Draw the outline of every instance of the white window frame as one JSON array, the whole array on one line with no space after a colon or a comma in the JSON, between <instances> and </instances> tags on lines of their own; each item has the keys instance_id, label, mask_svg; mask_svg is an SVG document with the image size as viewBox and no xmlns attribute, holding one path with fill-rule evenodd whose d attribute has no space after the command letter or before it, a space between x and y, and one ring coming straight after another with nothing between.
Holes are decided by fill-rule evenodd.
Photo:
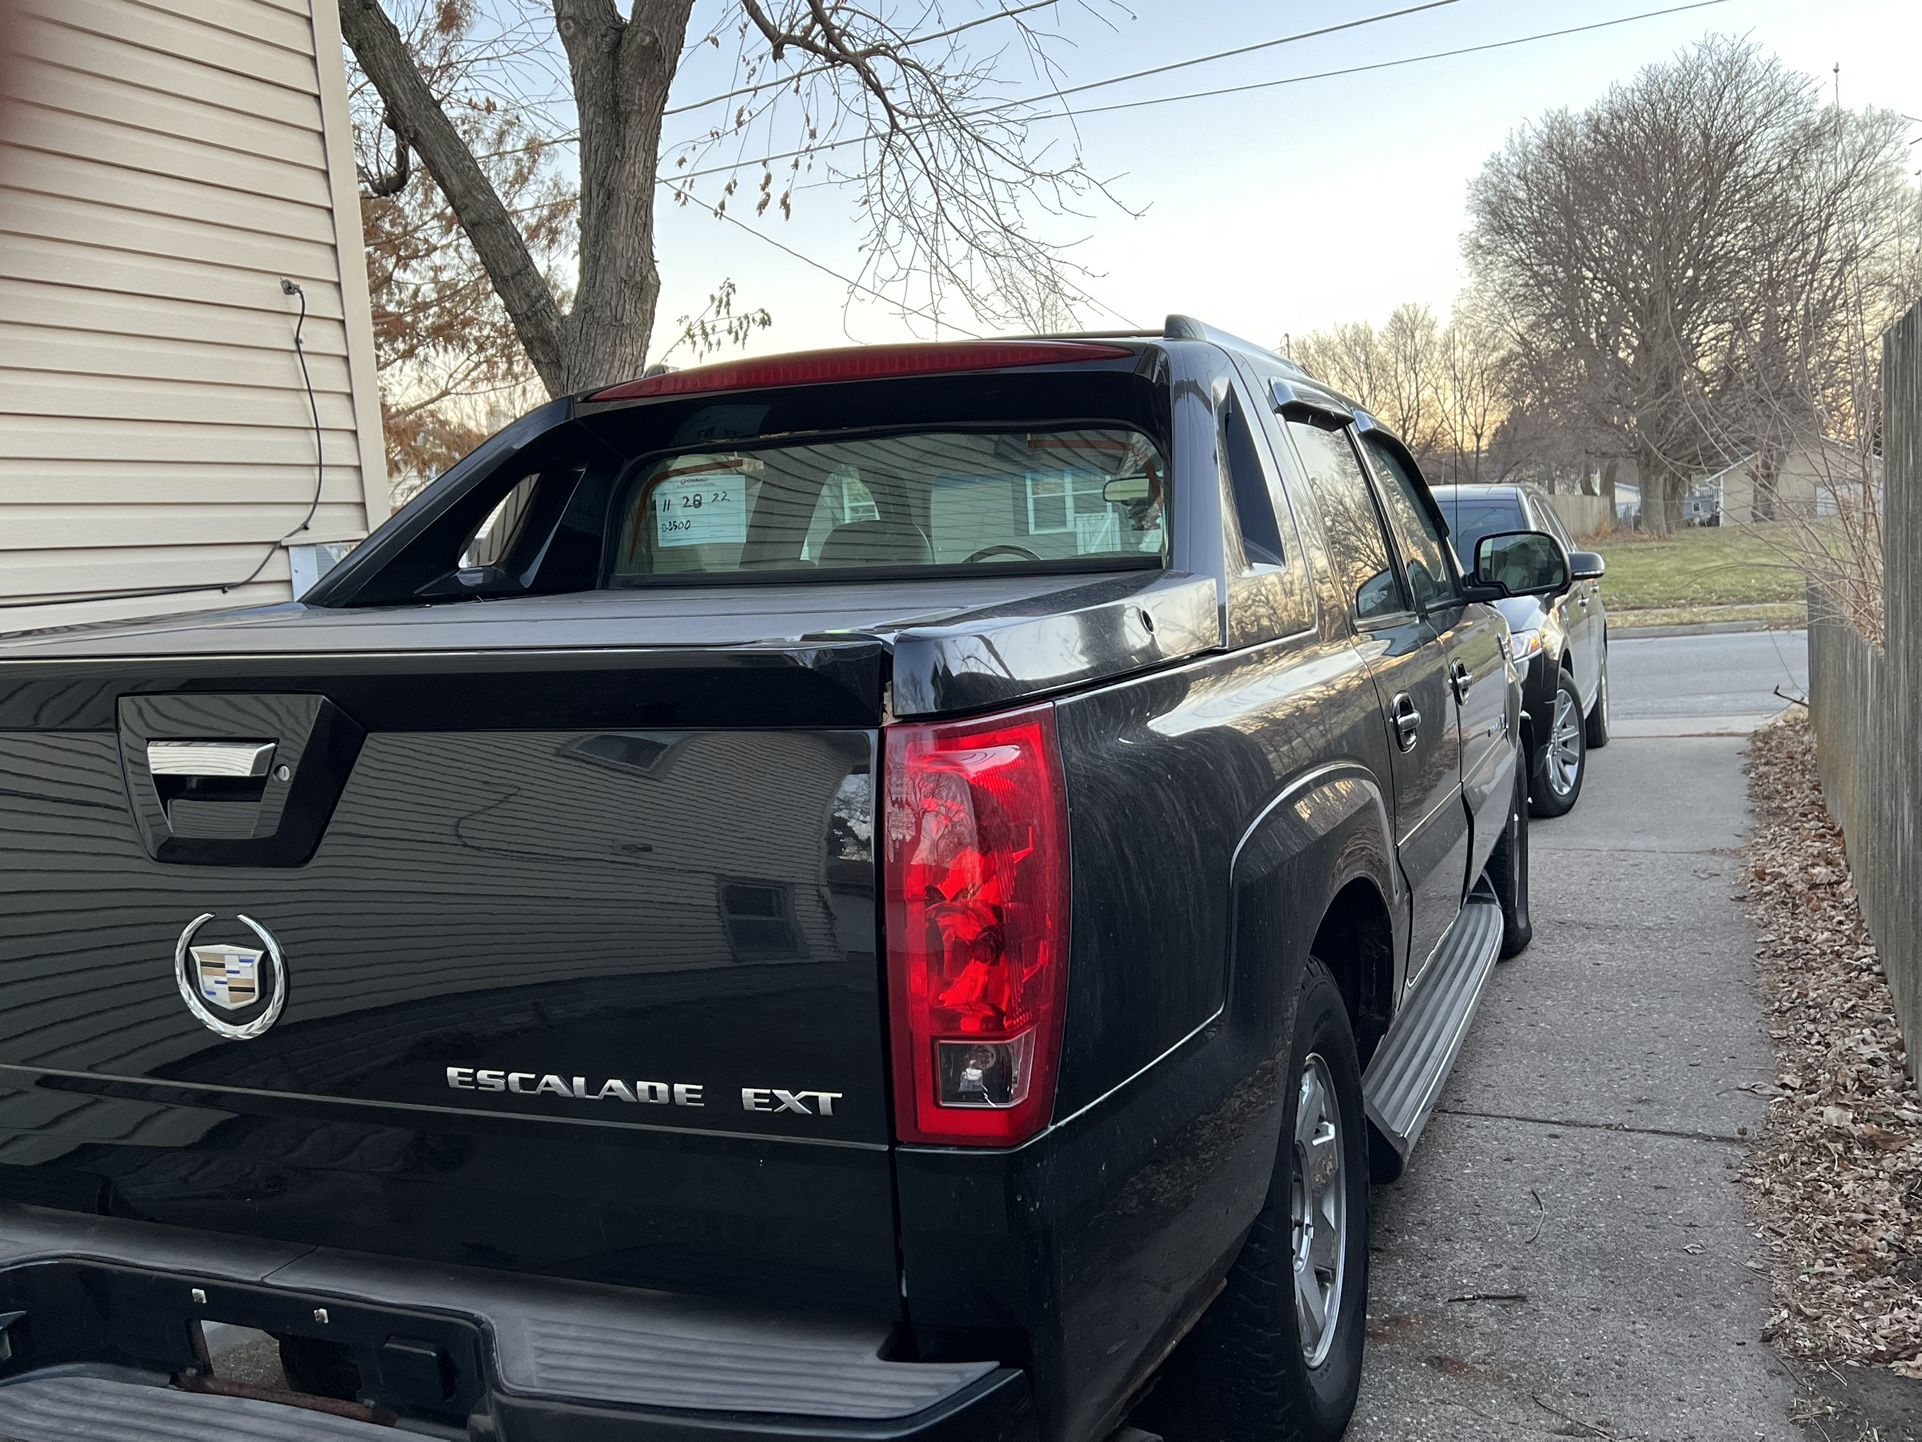
<instances>
[{"instance_id":1,"label":"white window frame","mask_svg":"<svg viewBox=\"0 0 1922 1442\"><path fill-rule=\"evenodd\" d=\"M1068 472L1030 473L1025 477L1027 508L1028 534L1033 535L1072 533L1075 529L1072 478ZM1037 482L1060 487L1057 495L1043 494L1043 501L1060 500L1062 516L1060 524L1042 525L1036 521L1036 508Z\"/></svg>"}]
</instances>

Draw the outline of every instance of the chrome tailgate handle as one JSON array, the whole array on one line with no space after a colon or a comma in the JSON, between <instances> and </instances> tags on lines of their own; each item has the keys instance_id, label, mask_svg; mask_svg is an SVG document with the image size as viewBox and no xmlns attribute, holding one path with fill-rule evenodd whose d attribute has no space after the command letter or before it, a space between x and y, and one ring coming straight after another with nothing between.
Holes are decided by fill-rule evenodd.
<instances>
[{"instance_id":1,"label":"chrome tailgate handle","mask_svg":"<svg viewBox=\"0 0 1922 1442\"><path fill-rule=\"evenodd\" d=\"M147 742L146 753L150 775L200 778L258 779L267 776L277 746L277 742L188 740L155 740Z\"/></svg>"}]
</instances>

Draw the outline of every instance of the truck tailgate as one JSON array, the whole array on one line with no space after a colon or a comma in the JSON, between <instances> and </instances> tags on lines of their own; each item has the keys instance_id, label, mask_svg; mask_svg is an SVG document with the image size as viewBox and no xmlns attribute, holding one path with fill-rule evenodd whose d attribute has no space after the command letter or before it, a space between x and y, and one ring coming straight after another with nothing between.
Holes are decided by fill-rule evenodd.
<instances>
[{"instance_id":1,"label":"truck tailgate","mask_svg":"<svg viewBox=\"0 0 1922 1442\"><path fill-rule=\"evenodd\" d=\"M872 841L880 666L871 640L799 648L585 656L241 657L7 665L0 679L0 1197L311 1243L701 1292L792 1290L823 1305L881 1315L898 1307Z\"/></svg>"}]
</instances>

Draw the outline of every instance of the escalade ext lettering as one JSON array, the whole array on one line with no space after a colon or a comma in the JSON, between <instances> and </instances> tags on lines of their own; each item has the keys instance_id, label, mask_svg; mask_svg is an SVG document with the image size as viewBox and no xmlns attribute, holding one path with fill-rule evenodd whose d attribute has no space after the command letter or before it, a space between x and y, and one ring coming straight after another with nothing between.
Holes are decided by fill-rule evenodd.
<instances>
[{"instance_id":1,"label":"escalade ext lettering","mask_svg":"<svg viewBox=\"0 0 1922 1442\"><path fill-rule=\"evenodd\" d=\"M807 1115L834 1116L834 1103L843 1098L844 1093L819 1091L791 1091L779 1088L764 1088L746 1087L741 1090L742 1108L751 1112L789 1112ZM814 1108L810 1109L809 1102L814 1103Z\"/></svg>"},{"instance_id":2,"label":"escalade ext lettering","mask_svg":"<svg viewBox=\"0 0 1922 1442\"><path fill-rule=\"evenodd\" d=\"M683 1107L705 1107L703 1084L697 1084L611 1079L592 1084L582 1076L567 1078L557 1075L452 1066L446 1067L446 1081L449 1088L521 1095L550 1095L590 1101L616 1100L634 1104L671 1105Z\"/></svg>"}]
</instances>

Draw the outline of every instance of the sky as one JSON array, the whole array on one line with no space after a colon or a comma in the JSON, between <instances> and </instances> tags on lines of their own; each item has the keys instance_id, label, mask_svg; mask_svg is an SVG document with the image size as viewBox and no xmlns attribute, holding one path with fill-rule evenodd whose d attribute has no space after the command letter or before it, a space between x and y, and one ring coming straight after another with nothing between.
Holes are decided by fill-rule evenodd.
<instances>
[{"instance_id":1,"label":"sky","mask_svg":"<svg viewBox=\"0 0 1922 1442\"><path fill-rule=\"evenodd\" d=\"M1086 327L1157 326L1168 312L1183 312L1266 344L1346 320L1380 320L1404 300L1445 309L1466 279L1459 249L1469 182L1515 128L1555 107L1579 108L1711 31L1748 36L1856 106L1875 104L1922 117L1922 0L1724 0L1701 9L1514 47L1239 94L1087 117L1077 128L1087 170L1111 182L1120 207L1095 201L1087 218L1036 219L1045 234L1078 242L1072 253L1100 307L1081 316ZM847 284L702 211L663 204L657 245L664 287L655 335L670 338L725 277L736 281L741 306L766 306L774 323L754 336L747 353L958 334L858 294L850 304ZM1096 91L1077 99L1087 106L1262 81L1495 42L1665 8L1677 0L1457 0L1434 9ZM1234 3L1230 0L1134 0L1133 12L1099 0L1064 0L1052 10L1052 54L1069 86L1403 8L1419 0L1327 0L1323 3ZM863 228L851 191L825 186L799 191L793 219L732 208L771 238L846 276L858 272ZM680 72L672 105L729 88L729 57L706 49ZM670 141L727 107L668 119ZM971 30L968 38L989 50L1005 21ZM978 11L949 5L948 23L1007 2L985 0ZM720 12L714 0L695 10L697 32ZM1069 128L1057 123L1032 132L1067 141ZM972 331L985 328L961 309L949 317Z\"/></svg>"}]
</instances>

